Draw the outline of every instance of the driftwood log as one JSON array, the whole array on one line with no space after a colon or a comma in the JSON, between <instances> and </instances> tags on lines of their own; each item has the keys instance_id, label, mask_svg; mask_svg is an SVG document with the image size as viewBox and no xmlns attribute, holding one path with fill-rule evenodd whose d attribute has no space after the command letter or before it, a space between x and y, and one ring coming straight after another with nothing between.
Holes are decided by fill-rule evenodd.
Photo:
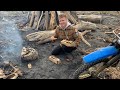
<instances>
[{"instance_id":1,"label":"driftwood log","mask_svg":"<svg viewBox=\"0 0 120 90\"><path fill-rule=\"evenodd\" d=\"M21 54L21 59L23 62L26 61L33 61L37 59L38 59L38 54L37 50L33 49L35 48L27 47L23 47Z\"/></svg>"},{"instance_id":2,"label":"driftwood log","mask_svg":"<svg viewBox=\"0 0 120 90\"><path fill-rule=\"evenodd\" d=\"M62 13L65 13L68 18L69 21L74 24L77 24L79 22L71 15L70 11L65 11Z\"/></svg>"},{"instance_id":3,"label":"driftwood log","mask_svg":"<svg viewBox=\"0 0 120 90\"><path fill-rule=\"evenodd\" d=\"M51 30L53 31L41 31L33 33L27 35L26 38L28 41L35 42L38 44L43 44L48 42L52 42L51 41L50 37L54 35L55 31L56 30ZM87 42L83 36L87 33L91 31L92 30L86 30L88 31L80 32L79 31L79 35L84 43L85 43L90 47L92 46Z\"/></svg>"},{"instance_id":4,"label":"driftwood log","mask_svg":"<svg viewBox=\"0 0 120 90\"><path fill-rule=\"evenodd\" d=\"M103 18L103 16L101 15L78 15L78 19L91 22L97 23L101 23Z\"/></svg>"},{"instance_id":5,"label":"driftwood log","mask_svg":"<svg viewBox=\"0 0 120 90\"><path fill-rule=\"evenodd\" d=\"M97 29L97 25L93 23L89 22L81 21L77 24L73 26L78 30L96 30Z\"/></svg>"}]
</instances>

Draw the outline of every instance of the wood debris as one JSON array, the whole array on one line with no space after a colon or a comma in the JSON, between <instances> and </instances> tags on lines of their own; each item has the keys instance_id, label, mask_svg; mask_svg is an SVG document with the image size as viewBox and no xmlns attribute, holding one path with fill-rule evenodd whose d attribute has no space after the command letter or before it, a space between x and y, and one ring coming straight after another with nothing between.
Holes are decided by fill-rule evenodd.
<instances>
[{"instance_id":1,"label":"wood debris","mask_svg":"<svg viewBox=\"0 0 120 90\"><path fill-rule=\"evenodd\" d=\"M5 66L9 67L7 66L11 67L11 70L10 71L6 71L4 68L6 67L0 68L0 78L3 79L16 79L20 76L23 76L23 74L21 70L20 71L20 67L19 69L18 67L13 65L13 63L9 62L10 63L5 63L4 62ZM5 72L9 72L9 74L7 73Z\"/></svg>"},{"instance_id":2,"label":"wood debris","mask_svg":"<svg viewBox=\"0 0 120 90\"><path fill-rule=\"evenodd\" d=\"M30 69L32 68L32 64L30 62L28 65L29 70Z\"/></svg>"}]
</instances>

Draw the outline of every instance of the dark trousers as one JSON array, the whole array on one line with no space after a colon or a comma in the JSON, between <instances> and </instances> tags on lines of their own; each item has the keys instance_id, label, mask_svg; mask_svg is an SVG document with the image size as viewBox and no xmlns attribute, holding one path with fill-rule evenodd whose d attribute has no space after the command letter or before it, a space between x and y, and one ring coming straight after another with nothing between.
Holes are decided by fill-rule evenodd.
<instances>
[{"instance_id":1,"label":"dark trousers","mask_svg":"<svg viewBox=\"0 0 120 90\"><path fill-rule=\"evenodd\" d=\"M68 47L64 45L60 46L62 45L57 46L54 50L53 50L51 54L53 55L57 55L67 53L69 53L76 49L76 47Z\"/></svg>"}]
</instances>

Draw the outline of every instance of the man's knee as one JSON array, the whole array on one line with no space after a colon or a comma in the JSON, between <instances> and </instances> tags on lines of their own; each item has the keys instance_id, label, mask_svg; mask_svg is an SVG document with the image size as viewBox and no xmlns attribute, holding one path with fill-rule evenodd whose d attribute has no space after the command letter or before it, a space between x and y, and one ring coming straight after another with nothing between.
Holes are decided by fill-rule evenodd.
<instances>
[{"instance_id":1,"label":"man's knee","mask_svg":"<svg viewBox=\"0 0 120 90\"><path fill-rule=\"evenodd\" d=\"M63 50L68 53L69 53L77 49L76 47L71 47L63 46Z\"/></svg>"},{"instance_id":2,"label":"man's knee","mask_svg":"<svg viewBox=\"0 0 120 90\"><path fill-rule=\"evenodd\" d=\"M62 50L61 46L57 46L51 53L51 55L59 55L60 54Z\"/></svg>"},{"instance_id":3,"label":"man's knee","mask_svg":"<svg viewBox=\"0 0 120 90\"><path fill-rule=\"evenodd\" d=\"M51 55L57 55L60 54L56 51L54 49L51 53Z\"/></svg>"}]
</instances>

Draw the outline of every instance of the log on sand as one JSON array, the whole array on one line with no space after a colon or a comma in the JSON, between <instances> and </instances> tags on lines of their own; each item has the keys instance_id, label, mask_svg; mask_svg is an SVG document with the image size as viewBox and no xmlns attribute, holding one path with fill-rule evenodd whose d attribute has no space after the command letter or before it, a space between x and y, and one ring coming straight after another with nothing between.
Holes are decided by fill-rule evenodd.
<instances>
[{"instance_id":1,"label":"log on sand","mask_svg":"<svg viewBox=\"0 0 120 90\"><path fill-rule=\"evenodd\" d=\"M27 40L33 42L42 41L49 38L53 35L54 35L55 31L56 30L52 30L50 31L41 31L33 33L27 35L26 38Z\"/></svg>"}]
</instances>

